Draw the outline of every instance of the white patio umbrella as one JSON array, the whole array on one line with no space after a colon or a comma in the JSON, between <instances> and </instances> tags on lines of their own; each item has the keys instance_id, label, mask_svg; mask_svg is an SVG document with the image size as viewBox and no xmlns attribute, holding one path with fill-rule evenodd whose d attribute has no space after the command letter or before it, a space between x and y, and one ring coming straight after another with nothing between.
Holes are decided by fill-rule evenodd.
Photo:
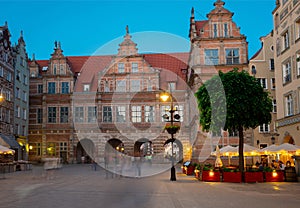
<instances>
[{"instance_id":1,"label":"white patio umbrella","mask_svg":"<svg viewBox=\"0 0 300 208\"><path fill-rule=\"evenodd\" d=\"M0 154L14 154L15 152L15 151L4 146L0 145Z\"/></svg>"}]
</instances>

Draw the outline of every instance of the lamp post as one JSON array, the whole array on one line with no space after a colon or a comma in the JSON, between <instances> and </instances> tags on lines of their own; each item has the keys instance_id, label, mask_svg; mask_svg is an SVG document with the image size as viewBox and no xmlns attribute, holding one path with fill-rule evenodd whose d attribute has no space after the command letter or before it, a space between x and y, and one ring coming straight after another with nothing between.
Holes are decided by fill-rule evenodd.
<instances>
[{"instance_id":1,"label":"lamp post","mask_svg":"<svg viewBox=\"0 0 300 208\"><path fill-rule=\"evenodd\" d=\"M169 130L167 129L169 134L171 135L171 139L169 140L171 143L171 161L172 165L171 170L171 175L170 180L172 181L176 181L176 171L174 165L174 142L175 140L174 135L177 131L180 128L172 128L175 126L173 125L175 121L174 119L179 120L180 118L181 117L177 114L174 115L175 111L173 101L172 94L167 93L163 93L161 96L162 101L166 102L169 98L170 100L170 109L168 110L170 114L170 118L169 116L165 114L163 117L164 119L169 121L171 126Z\"/></svg>"}]
</instances>

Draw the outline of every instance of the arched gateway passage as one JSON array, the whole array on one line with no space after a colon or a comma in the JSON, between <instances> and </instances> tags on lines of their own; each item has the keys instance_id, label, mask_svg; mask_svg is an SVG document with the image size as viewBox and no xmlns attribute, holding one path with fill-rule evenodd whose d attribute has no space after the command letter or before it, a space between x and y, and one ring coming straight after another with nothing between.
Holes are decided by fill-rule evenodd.
<instances>
[{"instance_id":1,"label":"arched gateway passage","mask_svg":"<svg viewBox=\"0 0 300 208\"><path fill-rule=\"evenodd\" d=\"M76 150L76 157L77 163L91 163L93 159L95 156L95 146L93 142L89 139L83 139L78 142Z\"/></svg>"},{"instance_id":2,"label":"arched gateway passage","mask_svg":"<svg viewBox=\"0 0 300 208\"><path fill-rule=\"evenodd\" d=\"M175 139L173 142L173 152L174 162L181 162L183 159L183 146L181 142L179 140ZM172 140L170 139L164 143L165 150L164 155L164 157L167 159L172 159Z\"/></svg>"}]
</instances>

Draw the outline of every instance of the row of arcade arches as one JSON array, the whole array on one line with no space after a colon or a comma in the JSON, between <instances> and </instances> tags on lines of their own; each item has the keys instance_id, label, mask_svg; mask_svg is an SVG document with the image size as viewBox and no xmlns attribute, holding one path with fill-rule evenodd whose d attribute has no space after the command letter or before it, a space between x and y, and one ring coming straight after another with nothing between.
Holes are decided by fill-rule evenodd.
<instances>
[{"instance_id":1,"label":"row of arcade arches","mask_svg":"<svg viewBox=\"0 0 300 208\"><path fill-rule=\"evenodd\" d=\"M128 149L123 142L119 139L114 138L108 140L105 145L104 156L105 157L111 153L116 151L123 154L135 157L142 157L150 160L155 155L157 151L155 149L153 144L151 140L145 139L140 139L135 142L133 147L133 151L129 152L125 150ZM76 148L76 159L77 163L83 162L83 156L84 158L84 163L91 163L96 155L96 147L94 143L91 139L86 139L86 138L79 141ZM175 161L180 161L183 157L183 148L182 144L179 140L175 140L173 144L173 152ZM172 144L169 140L162 144L164 150L163 154L166 159L170 159L172 155Z\"/></svg>"}]
</instances>

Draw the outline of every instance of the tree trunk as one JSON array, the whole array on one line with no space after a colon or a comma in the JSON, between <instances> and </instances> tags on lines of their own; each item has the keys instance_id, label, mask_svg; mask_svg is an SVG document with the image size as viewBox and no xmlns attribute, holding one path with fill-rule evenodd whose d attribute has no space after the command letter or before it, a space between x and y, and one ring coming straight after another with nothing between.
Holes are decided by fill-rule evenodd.
<instances>
[{"instance_id":1,"label":"tree trunk","mask_svg":"<svg viewBox=\"0 0 300 208\"><path fill-rule=\"evenodd\" d=\"M241 126L240 125L238 129L239 133L239 169L241 173L241 178L242 182L245 182L244 177L244 156L243 152L244 142L243 127Z\"/></svg>"}]
</instances>

